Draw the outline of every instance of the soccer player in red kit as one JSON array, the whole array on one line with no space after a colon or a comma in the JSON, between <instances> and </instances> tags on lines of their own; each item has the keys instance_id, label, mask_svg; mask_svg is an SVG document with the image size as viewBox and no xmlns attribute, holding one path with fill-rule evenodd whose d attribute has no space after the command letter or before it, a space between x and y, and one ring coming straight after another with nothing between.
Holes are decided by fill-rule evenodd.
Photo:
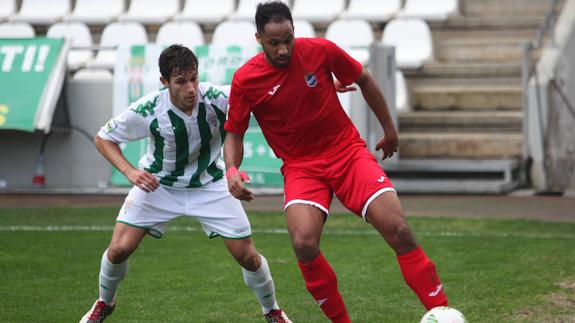
<instances>
[{"instance_id":1,"label":"soccer player in red kit","mask_svg":"<svg viewBox=\"0 0 575 323\"><path fill-rule=\"evenodd\" d=\"M383 128L385 135L377 144L376 149L382 150L384 159L391 156L397 151L398 141L397 133L381 91L368 71L332 42L317 38L294 38L293 20L289 8L281 1L259 3L255 17L257 29L256 38L264 50L245 64L235 73L232 83L228 120L224 126L228 133L224 146L224 157L227 169L228 187L232 195L241 200L253 200L253 193L242 183L248 179L238 169L243 158L243 136L248 127L250 112L255 116L270 147L283 162L281 170L284 180L285 203L284 208L293 247L307 288L331 322L350 322L349 317L338 289L335 273L321 253L319 246L322 229L328 215L334 193L350 211L362 217L379 232L396 253L400 268L406 282L427 309L447 305L447 299L433 263L417 244L411 230L404 217L397 194L389 179L370 152L340 105L335 91L345 91L349 85L355 82L361 90L363 96Z\"/></svg>"}]
</instances>

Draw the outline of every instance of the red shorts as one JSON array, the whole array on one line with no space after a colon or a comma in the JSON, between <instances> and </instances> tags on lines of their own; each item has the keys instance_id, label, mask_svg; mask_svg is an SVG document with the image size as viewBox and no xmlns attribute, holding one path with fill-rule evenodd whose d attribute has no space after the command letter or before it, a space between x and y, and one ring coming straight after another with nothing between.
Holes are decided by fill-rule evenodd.
<instances>
[{"instance_id":1,"label":"red shorts","mask_svg":"<svg viewBox=\"0 0 575 323\"><path fill-rule=\"evenodd\" d=\"M329 209L334 193L346 208L365 219L368 205L379 195L388 191L395 191L393 185L372 154L363 146L352 147L337 155L327 158L317 158L313 160L299 161L288 161L283 165L281 170L284 177L284 184L285 200L284 209L293 204L300 203L312 205L317 207L329 215Z\"/></svg>"}]
</instances>

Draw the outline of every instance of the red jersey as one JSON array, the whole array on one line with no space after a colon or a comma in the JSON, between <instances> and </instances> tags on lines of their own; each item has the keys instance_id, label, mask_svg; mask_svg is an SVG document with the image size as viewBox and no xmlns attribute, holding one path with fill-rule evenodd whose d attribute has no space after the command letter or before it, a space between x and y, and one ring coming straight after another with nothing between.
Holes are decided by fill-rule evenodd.
<instances>
[{"instance_id":1,"label":"red jersey","mask_svg":"<svg viewBox=\"0 0 575 323\"><path fill-rule=\"evenodd\" d=\"M341 83L348 85L357 80L362 70L362 65L333 43L322 38L296 38L289 65L282 68L275 67L266 61L262 52L252 58L235 73L232 83L229 104L228 120L225 124L225 129L231 133L243 134L249 126L250 111L255 117L268 143L278 157L285 161L297 159L309 159L319 156L327 156L335 154L353 145L365 145L353 124L344 111L338 99L333 82L332 72Z\"/></svg>"}]
</instances>

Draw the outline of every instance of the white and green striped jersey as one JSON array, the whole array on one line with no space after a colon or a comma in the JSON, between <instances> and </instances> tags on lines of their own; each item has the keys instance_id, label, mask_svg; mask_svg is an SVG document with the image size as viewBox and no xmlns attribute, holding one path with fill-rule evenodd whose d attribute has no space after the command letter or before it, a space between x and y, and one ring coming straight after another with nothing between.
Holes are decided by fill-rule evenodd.
<instances>
[{"instance_id":1,"label":"white and green striped jersey","mask_svg":"<svg viewBox=\"0 0 575 323\"><path fill-rule=\"evenodd\" d=\"M217 181L223 178L225 166L220 157L225 134L224 125L228 108L229 86L218 87L208 83L200 83L198 101L191 116L185 114L171 103L168 89L163 89L150 93L132 104L126 110L110 120L97 134L102 138L120 144L142 139L147 137L149 140L146 154L139 160L139 167L148 171L156 176L162 185L181 189L201 187L209 183Z\"/></svg>"}]
</instances>

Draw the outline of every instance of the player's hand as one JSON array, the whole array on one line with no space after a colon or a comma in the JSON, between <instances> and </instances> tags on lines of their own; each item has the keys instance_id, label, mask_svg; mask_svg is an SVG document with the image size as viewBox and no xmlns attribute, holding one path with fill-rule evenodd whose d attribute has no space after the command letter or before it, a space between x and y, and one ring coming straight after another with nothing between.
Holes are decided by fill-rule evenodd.
<instances>
[{"instance_id":1,"label":"player's hand","mask_svg":"<svg viewBox=\"0 0 575 323\"><path fill-rule=\"evenodd\" d=\"M154 191L159 187L159 183L157 179L151 173L137 169L133 169L127 172L126 176L131 183L144 191L148 193Z\"/></svg>"},{"instance_id":2,"label":"player's hand","mask_svg":"<svg viewBox=\"0 0 575 323\"><path fill-rule=\"evenodd\" d=\"M382 150L383 152L382 160L392 157L394 153L398 151L398 137L396 129L394 127L390 127L384 130L385 134L384 137L380 139L376 146L375 150Z\"/></svg>"},{"instance_id":3,"label":"player's hand","mask_svg":"<svg viewBox=\"0 0 575 323\"><path fill-rule=\"evenodd\" d=\"M228 188L231 194L236 198L240 200L250 201L254 199L253 193L245 187L244 183L250 183L250 180L246 173L239 171L237 168L233 167L226 171L226 176L228 184Z\"/></svg>"},{"instance_id":4,"label":"player's hand","mask_svg":"<svg viewBox=\"0 0 575 323\"><path fill-rule=\"evenodd\" d=\"M351 86L346 86L342 84L339 80L335 79L334 82L334 86L336 91L340 93L343 93L357 90L355 87Z\"/></svg>"}]
</instances>

